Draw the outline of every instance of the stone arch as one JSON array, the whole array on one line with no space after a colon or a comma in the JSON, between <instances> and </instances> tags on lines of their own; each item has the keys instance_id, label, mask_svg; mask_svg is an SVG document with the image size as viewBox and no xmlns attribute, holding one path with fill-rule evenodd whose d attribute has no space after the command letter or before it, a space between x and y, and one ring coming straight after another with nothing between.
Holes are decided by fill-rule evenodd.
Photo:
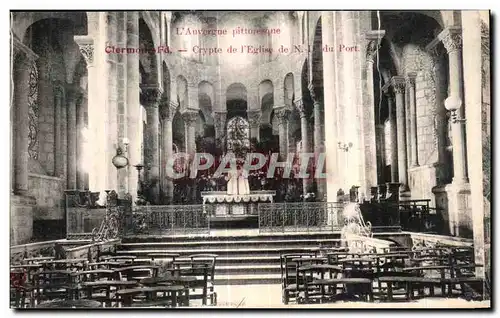
<instances>
[{"instance_id":1,"label":"stone arch","mask_svg":"<svg viewBox=\"0 0 500 318\"><path fill-rule=\"evenodd\" d=\"M227 120L234 116L239 116L247 118L248 102L247 91L246 86L241 83L233 83L229 85L226 91L226 102Z\"/></svg>"},{"instance_id":2,"label":"stone arch","mask_svg":"<svg viewBox=\"0 0 500 318\"><path fill-rule=\"evenodd\" d=\"M294 82L294 77L292 73L287 73L284 79L284 87L283 91L284 97L285 106L290 107L294 106L293 105L295 91Z\"/></svg>"},{"instance_id":3,"label":"stone arch","mask_svg":"<svg viewBox=\"0 0 500 318\"><path fill-rule=\"evenodd\" d=\"M178 108L182 110L186 109L188 105L188 85L187 81L185 77L181 75L178 75L176 80L177 92L177 102L179 106Z\"/></svg>"},{"instance_id":4,"label":"stone arch","mask_svg":"<svg viewBox=\"0 0 500 318\"><path fill-rule=\"evenodd\" d=\"M273 84L271 80L263 80L259 85L259 97L261 114L261 125L271 125L271 117L272 111L274 104L274 88Z\"/></svg>"},{"instance_id":5,"label":"stone arch","mask_svg":"<svg viewBox=\"0 0 500 318\"><path fill-rule=\"evenodd\" d=\"M215 100L215 91L213 86L210 82L206 81L201 81L198 86L198 95L200 112L202 113L205 120L205 124L210 126L214 126L214 120L212 114L214 110L215 106L214 104Z\"/></svg>"},{"instance_id":6,"label":"stone arch","mask_svg":"<svg viewBox=\"0 0 500 318\"><path fill-rule=\"evenodd\" d=\"M139 45L140 49L145 50L145 53L141 53L139 57L140 61L144 69L146 76L144 79L144 84L161 85L161 83L159 80L159 54L154 53L154 50L156 47L153 35L149 26L143 18L139 18Z\"/></svg>"}]
</instances>

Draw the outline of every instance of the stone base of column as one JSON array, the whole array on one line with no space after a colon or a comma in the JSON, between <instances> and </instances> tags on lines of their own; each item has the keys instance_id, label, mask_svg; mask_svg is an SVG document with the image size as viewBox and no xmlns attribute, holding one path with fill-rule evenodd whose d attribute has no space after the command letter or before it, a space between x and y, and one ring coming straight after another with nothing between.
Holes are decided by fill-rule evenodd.
<instances>
[{"instance_id":1,"label":"stone base of column","mask_svg":"<svg viewBox=\"0 0 500 318\"><path fill-rule=\"evenodd\" d=\"M10 202L10 237L11 245L15 245L24 244L29 242L33 235L33 214L36 203L36 198L29 196L11 195Z\"/></svg>"},{"instance_id":2,"label":"stone base of column","mask_svg":"<svg viewBox=\"0 0 500 318\"><path fill-rule=\"evenodd\" d=\"M468 238L472 238L473 229L472 220L472 212L470 206L470 184L466 183L452 183L444 187L447 196L448 206L448 223L451 236L452 235Z\"/></svg>"},{"instance_id":3,"label":"stone base of column","mask_svg":"<svg viewBox=\"0 0 500 318\"><path fill-rule=\"evenodd\" d=\"M406 201L411 200L411 191L410 191L406 189L400 188L399 197L400 201Z\"/></svg>"}]
</instances>

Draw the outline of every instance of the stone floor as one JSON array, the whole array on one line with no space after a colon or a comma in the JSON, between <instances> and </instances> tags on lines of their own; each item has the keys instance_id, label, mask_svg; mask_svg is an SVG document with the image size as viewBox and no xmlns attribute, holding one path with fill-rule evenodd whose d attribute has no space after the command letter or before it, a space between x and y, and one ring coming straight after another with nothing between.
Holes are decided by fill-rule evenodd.
<instances>
[{"instance_id":1,"label":"stone floor","mask_svg":"<svg viewBox=\"0 0 500 318\"><path fill-rule=\"evenodd\" d=\"M216 286L216 290L218 297L218 307L243 308L273 308L277 307L296 308L318 307L325 308L386 308L390 307L395 308L487 308L491 306L490 301L469 301L462 299L425 298L411 302L384 303L348 302L340 302L325 304L301 305L293 304L283 305L281 301L281 285L223 285L221 286Z\"/></svg>"}]
</instances>

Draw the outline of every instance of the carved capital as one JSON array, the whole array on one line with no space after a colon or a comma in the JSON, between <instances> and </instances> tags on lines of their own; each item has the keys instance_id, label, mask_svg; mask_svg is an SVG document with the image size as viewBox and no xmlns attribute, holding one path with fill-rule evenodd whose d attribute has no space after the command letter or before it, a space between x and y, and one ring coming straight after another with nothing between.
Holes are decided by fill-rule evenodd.
<instances>
[{"instance_id":1,"label":"carved capital","mask_svg":"<svg viewBox=\"0 0 500 318\"><path fill-rule=\"evenodd\" d=\"M159 104L162 96L162 92L160 88L156 85L141 85L140 103L145 106L150 107L158 107Z\"/></svg>"},{"instance_id":2,"label":"carved capital","mask_svg":"<svg viewBox=\"0 0 500 318\"><path fill-rule=\"evenodd\" d=\"M290 113L290 110L286 107L279 107L281 108L276 108L275 107L274 112L278 120L278 124L281 125L286 124L288 121Z\"/></svg>"},{"instance_id":3,"label":"carved capital","mask_svg":"<svg viewBox=\"0 0 500 318\"><path fill-rule=\"evenodd\" d=\"M255 127L260 125L261 113L260 111L248 111L247 113L249 125L252 127Z\"/></svg>"},{"instance_id":4,"label":"carved capital","mask_svg":"<svg viewBox=\"0 0 500 318\"><path fill-rule=\"evenodd\" d=\"M415 88L416 79L417 73L415 72L409 72L408 74L407 72L406 83L407 85L412 88Z\"/></svg>"},{"instance_id":5,"label":"carved capital","mask_svg":"<svg viewBox=\"0 0 500 318\"><path fill-rule=\"evenodd\" d=\"M392 85L395 94L404 94L405 92L405 87L406 81L404 77L400 76L396 76L392 77Z\"/></svg>"},{"instance_id":6,"label":"carved capital","mask_svg":"<svg viewBox=\"0 0 500 318\"><path fill-rule=\"evenodd\" d=\"M75 101L81 98L81 96L83 93L81 87L75 83L69 83L65 85L66 97L71 100L75 100Z\"/></svg>"},{"instance_id":7,"label":"carved capital","mask_svg":"<svg viewBox=\"0 0 500 318\"><path fill-rule=\"evenodd\" d=\"M461 50L462 44L462 38L461 29L459 28L453 27L455 28L449 27L442 31L438 36L438 38L442 41L444 46L449 54L456 51Z\"/></svg>"},{"instance_id":8,"label":"carved capital","mask_svg":"<svg viewBox=\"0 0 500 318\"><path fill-rule=\"evenodd\" d=\"M194 111L187 111L181 114L184 121L184 123L188 126L193 126L196 122L198 118L198 113Z\"/></svg>"},{"instance_id":9,"label":"carved capital","mask_svg":"<svg viewBox=\"0 0 500 318\"><path fill-rule=\"evenodd\" d=\"M315 103L318 102L319 102L319 98L318 94L315 93L317 92L315 92L313 83L309 83L308 87L310 94L311 98Z\"/></svg>"},{"instance_id":10,"label":"carved capital","mask_svg":"<svg viewBox=\"0 0 500 318\"><path fill-rule=\"evenodd\" d=\"M366 58L367 62L372 62L373 64L376 53L380 47L380 44L382 39L385 35L385 31L383 30L371 30L373 31L369 31L365 34L365 38L368 42L367 45L366 54Z\"/></svg>"},{"instance_id":11,"label":"carved capital","mask_svg":"<svg viewBox=\"0 0 500 318\"><path fill-rule=\"evenodd\" d=\"M306 117L309 115L305 105L302 99L300 99L295 101L294 100L294 104L298 111L299 111L300 115L301 118Z\"/></svg>"},{"instance_id":12,"label":"carved capital","mask_svg":"<svg viewBox=\"0 0 500 318\"><path fill-rule=\"evenodd\" d=\"M87 64L87 66L89 66L93 65L94 59L94 39L89 36L74 36L74 41L78 44L80 52L83 56Z\"/></svg>"},{"instance_id":13,"label":"carved capital","mask_svg":"<svg viewBox=\"0 0 500 318\"><path fill-rule=\"evenodd\" d=\"M33 52L30 48L25 45L19 40L15 37L13 37L14 56L18 62L20 62L27 67L31 67L32 63L37 59L38 59L38 55Z\"/></svg>"}]
</instances>

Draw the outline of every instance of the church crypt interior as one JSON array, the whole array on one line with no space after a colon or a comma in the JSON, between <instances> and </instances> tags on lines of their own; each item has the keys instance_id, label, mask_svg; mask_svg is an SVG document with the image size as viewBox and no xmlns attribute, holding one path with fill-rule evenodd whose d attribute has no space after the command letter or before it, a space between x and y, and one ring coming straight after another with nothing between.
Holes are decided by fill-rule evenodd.
<instances>
[{"instance_id":1,"label":"church crypt interior","mask_svg":"<svg viewBox=\"0 0 500 318\"><path fill-rule=\"evenodd\" d=\"M53 11L11 11L11 166L10 225L11 308L188 307L341 307L350 302L362 307L395 306L402 302L407 307L490 307L491 165L489 11L442 11Z\"/></svg>"}]
</instances>

